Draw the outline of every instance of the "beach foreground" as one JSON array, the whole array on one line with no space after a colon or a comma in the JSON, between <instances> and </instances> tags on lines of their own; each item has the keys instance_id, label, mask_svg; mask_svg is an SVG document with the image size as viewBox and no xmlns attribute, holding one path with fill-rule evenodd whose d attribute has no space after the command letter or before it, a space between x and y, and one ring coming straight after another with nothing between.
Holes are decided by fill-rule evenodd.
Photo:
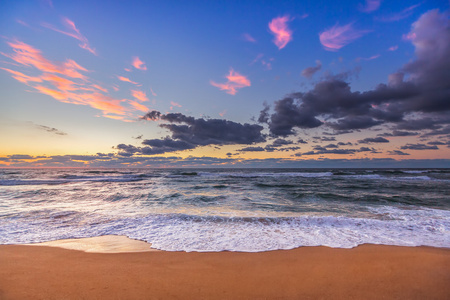
<instances>
[{"instance_id":1,"label":"beach foreground","mask_svg":"<svg viewBox=\"0 0 450 300\"><path fill-rule=\"evenodd\" d=\"M373 245L364 245L351 249L341 249L322 247L304 247L296 249L254 253L221 252L211 253L196 253L155 251L127 253L91 253L46 246L0 245L0 299L448 299L450 292L450 250L426 247L404 247Z\"/></svg>"}]
</instances>

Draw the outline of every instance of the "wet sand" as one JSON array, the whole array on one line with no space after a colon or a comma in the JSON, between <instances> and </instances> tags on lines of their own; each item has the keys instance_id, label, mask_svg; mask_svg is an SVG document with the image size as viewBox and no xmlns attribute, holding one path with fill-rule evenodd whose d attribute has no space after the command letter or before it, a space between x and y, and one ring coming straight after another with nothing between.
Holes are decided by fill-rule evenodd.
<instances>
[{"instance_id":1,"label":"wet sand","mask_svg":"<svg viewBox=\"0 0 450 300\"><path fill-rule=\"evenodd\" d=\"M223 252L217 253L195 253L154 251L140 252L114 253L90 253L47 246L11 245L0 245L0 299L450 299L450 249L423 247L404 247L373 245L364 245L351 249L341 249L322 247L304 247L296 249L254 253Z\"/></svg>"}]
</instances>

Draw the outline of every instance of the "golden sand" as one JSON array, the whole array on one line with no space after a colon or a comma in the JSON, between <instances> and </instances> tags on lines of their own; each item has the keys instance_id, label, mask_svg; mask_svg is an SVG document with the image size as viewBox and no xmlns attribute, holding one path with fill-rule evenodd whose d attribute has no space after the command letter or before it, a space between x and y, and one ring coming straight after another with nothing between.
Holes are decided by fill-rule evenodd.
<instances>
[{"instance_id":1,"label":"golden sand","mask_svg":"<svg viewBox=\"0 0 450 300\"><path fill-rule=\"evenodd\" d=\"M46 246L0 245L0 299L450 299L450 249L423 247L404 247L373 245L364 245L351 249L339 249L323 247L304 247L296 249L254 253L223 252L217 253L195 253L156 251L125 253L89 253Z\"/></svg>"}]
</instances>

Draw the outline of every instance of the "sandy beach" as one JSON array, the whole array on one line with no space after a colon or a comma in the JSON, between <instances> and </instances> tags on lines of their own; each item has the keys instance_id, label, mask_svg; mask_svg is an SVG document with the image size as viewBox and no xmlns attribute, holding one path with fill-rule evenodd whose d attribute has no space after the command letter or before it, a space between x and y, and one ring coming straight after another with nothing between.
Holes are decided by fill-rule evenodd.
<instances>
[{"instance_id":1,"label":"sandy beach","mask_svg":"<svg viewBox=\"0 0 450 300\"><path fill-rule=\"evenodd\" d=\"M430 247L403 247L376 245L364 245L351 249L341 249L322 247L303 247L296 249L254 253L224 252L213 253L149 251L143 252L93 253L50 246L0 245L0 299L449 299L450 292L450 250Z\"/></svg>"}]
</instances>

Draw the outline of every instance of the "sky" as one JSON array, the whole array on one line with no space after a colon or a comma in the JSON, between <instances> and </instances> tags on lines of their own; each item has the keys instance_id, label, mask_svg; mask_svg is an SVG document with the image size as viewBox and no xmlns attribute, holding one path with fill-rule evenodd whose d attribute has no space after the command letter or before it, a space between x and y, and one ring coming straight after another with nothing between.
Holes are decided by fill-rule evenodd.
<instances>
[{"instance_id":1,"label":"sky","mask_svg":"<svg viewBox=\"0 0 450 300\"><path fill-rule=\"evenodd\" d=\"M350 167L450 167L450 1L389 1L385 0L327 1L64 1L51 0L0 1L0 167Z\"/></svg>"}]
</instances>

